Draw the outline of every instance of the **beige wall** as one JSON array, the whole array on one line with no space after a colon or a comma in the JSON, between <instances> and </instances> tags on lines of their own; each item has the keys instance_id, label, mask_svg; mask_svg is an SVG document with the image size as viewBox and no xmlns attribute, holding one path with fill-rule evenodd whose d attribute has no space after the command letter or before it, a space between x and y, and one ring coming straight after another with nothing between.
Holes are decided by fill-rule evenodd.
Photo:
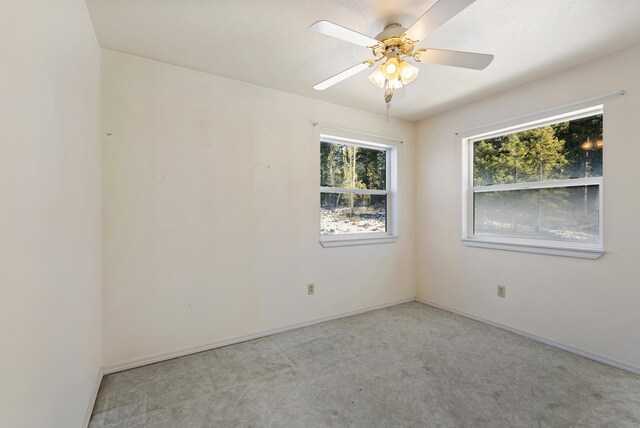
<instances>
[{"instance_id":1,"label":"beige wall","mask_svg":"<svg viewBox=\"0 0 640 428\"><path fill-rule=\"evenodd\" d=\"M640 368L640 337L638 331L640 323L640 276L637 271L640 239L640 229L637 218L640 207L640 170L638 166L640 125L640 48L586 66L553 76L428 119L418 123L416 244L417 250L417 294L419 298L519 329ZM604 100L604 244L606 253L598 261L465 247L461 242L461 198L462 144L455 131L567 104L618 89L627 89L627 95ZM496 297L496 284L507 286L507 299Z\"/></svg>"},{"instance_id":2,"label":"beige wall","mask_svg":"<svg viewBox=\"0 0 640 428\"><path fill-rule=\"evenodd\" d=\"M414 297L413 180L414 124L395 120L388 127L383 117L111 51L103 51L102 104L103 149L103 343L105 367L117 364L399 300ZM399 146L399 239L396 243L325 249L319 243L319 145L311 120L401 138L408 142ZM306 283L316 283L315 296L307 296Z\"/></svg>"},{"instance_id":3,"label":"beige wall","mask_svg":"<svg viewBox=\"0 0 640 428\"><path fill-rule=\"evenodd\" d=\"M100 312L100 179L99 96L100 53L84 2L80 0L21 1L1 0L0 5L1 93L0 159L0 427L78 427L82 424L101 364Z\"/></svg>"}]
</instances>

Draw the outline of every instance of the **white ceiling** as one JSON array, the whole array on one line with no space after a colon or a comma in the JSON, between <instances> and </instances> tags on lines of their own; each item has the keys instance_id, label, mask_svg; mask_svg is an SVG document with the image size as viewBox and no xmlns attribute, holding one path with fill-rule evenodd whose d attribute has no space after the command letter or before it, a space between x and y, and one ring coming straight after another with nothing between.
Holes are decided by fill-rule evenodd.
<instances>
[{"instance_id":1,"label":"white ceiling","mask_svg":"<svg viewBox=\"0 0 640 428\"><path fill-rule=\"evenodd\" d=\"M433 4L436 0L86 0L99 42L103 47L355 108L380 113L384 112L383 91L368 83L367 70L322 92L312 90L313 85L369 57L369 50L310 31L309 26L316 21L325 19L374 37L388 23L397 22L407 27ZM483 72L421 63L419 77L393 100L391 116L415 121L425 117L640 44L640 0L477 0L473 4L422 41L419 46L495 54L495 61Z\"/></svg>"}]
</instances>

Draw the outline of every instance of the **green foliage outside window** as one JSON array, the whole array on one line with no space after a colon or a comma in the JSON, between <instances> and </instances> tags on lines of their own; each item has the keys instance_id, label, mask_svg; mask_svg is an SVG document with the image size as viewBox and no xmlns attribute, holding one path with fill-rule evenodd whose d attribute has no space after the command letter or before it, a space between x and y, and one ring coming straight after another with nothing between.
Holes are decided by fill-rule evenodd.
<instances>
[{"instance_id":1,"label":"green foliage outside window","mask_svg":"<svg viewBox=\"0 0 640 428\"><path fill-rule=\"evenodd\" d=\"M323 141L320 146L321 164L321 187L356 190L360 192L323 190L320 194L320 227L322 235L334 235L356 233L378 233L387 231L387 197L385 193L379 194L375 191L386 191L387 184L386 179L387 150Z\"/></svg>"},{"instance_id":2,"label":"green foliage outside window","mask_svg":"<svg viewBox=\"0 0 640 428\"><path fill-rule=\"evenodd\" d=\"M386 151L355 146L325 142L322 142L320 150L321 154L321 186L358 189L367 189L384 190L386 186Z\"/></svg>"},{"instance_id":3,"label":"green foliage outside window","mask_svg":"<svg viewBox=\"0 0 640 428\"><path fill-rule=\"evenodd\" d=\"M602 114L589 117L519 132L485 140L476 141L473 146L474 150L474 186L542 181L602 176L602 145L598 146L595 142L602 141Z\"/></svg>"},{"instance_id":4,"label":"green foliage outside window","mask_svg":"<svg viewBox=\"0 0 640 428\"><path fill-rule=\"evenodd\" d=\"M473 142L473 186L479 186L550 181L602 176L603 118L601 114ZM599 224L598 209L599 188L595 186L557 187L543 189L495 191L474 194L474 234L481 234L549 238L559 240L594 242L598 239Z\"/></svg>"}]
</instances>

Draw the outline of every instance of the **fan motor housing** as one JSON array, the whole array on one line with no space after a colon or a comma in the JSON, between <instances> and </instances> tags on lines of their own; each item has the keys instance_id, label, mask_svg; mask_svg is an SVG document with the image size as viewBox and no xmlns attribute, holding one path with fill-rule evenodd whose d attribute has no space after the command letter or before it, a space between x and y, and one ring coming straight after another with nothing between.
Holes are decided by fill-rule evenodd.
<instances>
[{"instance_id":1,"label":"fan motor housing","mask_svg":"<svg viewBox=\"0 0 640 428\"><path fill-rule=\"evenodd\" d=\"M407 29L398 24L389 24L384 30L376 36L376 39L380 41L379 45L373 48L373 52L376 57L385 57L389 58L393 57L401 59L412 54L414 42L402 36L407 30Z\"/></svg>"},{"instance_id":2,"label":"fan motor housing","mask_svg":"<svg viewBox=\"0 0 640 428\"><path fill-rule=\"evenodd\" d=\"M375 38L382 42L390 38L399 38L408 30L397 23L393 23L386 26L382 32L378 34Z\"/></svg>"}]
</instances>

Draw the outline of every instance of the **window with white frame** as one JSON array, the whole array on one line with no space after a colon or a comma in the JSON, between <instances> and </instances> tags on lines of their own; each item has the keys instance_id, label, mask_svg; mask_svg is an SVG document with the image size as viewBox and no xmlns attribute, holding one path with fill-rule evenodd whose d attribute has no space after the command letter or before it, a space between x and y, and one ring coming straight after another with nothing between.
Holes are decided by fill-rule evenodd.
<instances>
[{"instance_id":1,"label":"window with white frame","mask_svg":"<svg viewBox=\"0 0 640 428\"><path fill-rule=\"evenodd\" d=\"M393 175L391 173L393 147L380 144L341 138L321 134L320 141L320 222L321 241L323 245L337 242L358 243L384 242L385 238L391 238L395 236L392 220L394 209L391 193Z\"/></svg>"},{"instance_id":2,"label":"window with white frame","mask_svg":"<svg viewBox=\"0 0 640 428\"><path fill-rule=\"evenodd\" d=\"M603 226L602 216L603 184L603 112L602 105L528 124L464 139L467 168L466 168L464 240L466 244L496 248L594 258L602 254Z\"/></svg>"}]
</instances>

